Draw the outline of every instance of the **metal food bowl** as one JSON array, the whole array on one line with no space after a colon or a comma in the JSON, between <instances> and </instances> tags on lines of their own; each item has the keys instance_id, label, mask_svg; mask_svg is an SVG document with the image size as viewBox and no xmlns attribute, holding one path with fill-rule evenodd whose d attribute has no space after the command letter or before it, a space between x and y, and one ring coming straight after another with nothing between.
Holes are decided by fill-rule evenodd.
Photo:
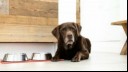
<instances>
[{"instance_id":1,"label":"metal food bowl","mask_svg":"<svg viewBox=\"0 0 128 72\"><path fill-rule=\"evenodd\" d=\"M34 60L46 60L45 54L43 53L34 53L33 52L32 57L31 59Z\"/></svg>"},{"instance_id":2,"label":"metal food bowl","mask_svg":"<svg viewBox=\"0 0 128 72\"><path fill-rule=\"evenodd\" d=\"M52 57L50 53L44 54L46 53L33 53L32 56L31 60L50 60Z\"/></svg>"},{"instance_id":3,"label":"metal food bowl","mask_svg":"<svg viewBox=\"0 0 128 72\"><path fill-rule=\"evenodd\" d=\"M22 54L5 54L3 60L3 62L12 62L23 61L27 61L28 59L27 55L24 53L20 53Z\"/></svg>"}]
</instances>

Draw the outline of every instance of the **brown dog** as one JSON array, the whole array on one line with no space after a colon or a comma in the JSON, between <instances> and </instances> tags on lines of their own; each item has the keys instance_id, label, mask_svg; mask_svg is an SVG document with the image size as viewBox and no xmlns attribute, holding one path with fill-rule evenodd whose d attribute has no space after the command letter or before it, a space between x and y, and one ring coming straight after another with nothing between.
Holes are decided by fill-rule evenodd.
<instances>
[{"instance_id":1,"label":"brown dog","mask_svg":"<svg viewBox=\"0 0 128 72\"><path fill-rule=\"evenodd\" d=\"M64 23L55 28L52 32L53 35L57 38L58 42L58 48L55 55L52 59L52 61L58 61L60 59L71 60L73 62L79 62L80 60L87 59L89 58L89 54L91 51L91 44L89 39L85 38L80 35L81 30L81 26L75 23L71 22L66 22L68 23Z\"/></svg>"}]
</instances>

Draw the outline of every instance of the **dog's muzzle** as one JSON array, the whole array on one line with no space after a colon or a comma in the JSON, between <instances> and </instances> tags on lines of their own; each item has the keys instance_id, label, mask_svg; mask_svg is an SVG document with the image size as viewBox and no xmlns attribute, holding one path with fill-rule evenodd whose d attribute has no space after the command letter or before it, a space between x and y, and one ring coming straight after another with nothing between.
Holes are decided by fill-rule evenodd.
<instances>
[{"instance_id":1,"label":"dog's muzzle","mask_svg":"<svg viewBox=\"0 0 128 72\"><path fill-rule=\"evenodd\" d=\"M73 45L73 44L75 40L75 38L72 32L70 31L68 32L67 33L65 40L66 45Z\"/></svg>"}]
</instances>

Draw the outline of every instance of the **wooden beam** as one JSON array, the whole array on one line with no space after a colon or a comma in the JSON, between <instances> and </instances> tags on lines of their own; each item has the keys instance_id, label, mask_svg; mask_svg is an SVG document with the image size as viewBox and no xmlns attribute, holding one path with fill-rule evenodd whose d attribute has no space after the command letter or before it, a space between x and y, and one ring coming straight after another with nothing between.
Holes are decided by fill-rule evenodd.
<instances>
[{"instance_id":1,"label":"wooden beam","mask_svg":"<svg viewBox=\"0 0 128 72\"><path fill-rule=\"evenodd\" d=\"M112 22L112 25L120 25L127 24L127 20L121 20L123 21Z\"/></svg>"},{"instance_id":2,"label":"wooden beam","mask_svg":"<svg viewBox=\"0 0 128 72\"><path fill-rule=\"evenodd\" d=\"M127 55L127 41L126 41L121 51L120 55Z\"/></svg>"},{"instance_id":3,"label":"wooden beam","mask_svg":"<svg viewBox=\"0 0 128 72\"><path fill-rule=\"evenodd\" d=\"M76 22L80 24L80 0L76 0Z\"/></svg>"},{"instance_id":4,"label":"wooden beam","mask_svg":"<svg viewBox=\"0 0 128 72\"><path fill-rule=\"evenodd\" d=\"M121 21L112 22L112 25L121 25L123 28L127 36L127 20L123 20Z\"/></svg>"}]
</instances>

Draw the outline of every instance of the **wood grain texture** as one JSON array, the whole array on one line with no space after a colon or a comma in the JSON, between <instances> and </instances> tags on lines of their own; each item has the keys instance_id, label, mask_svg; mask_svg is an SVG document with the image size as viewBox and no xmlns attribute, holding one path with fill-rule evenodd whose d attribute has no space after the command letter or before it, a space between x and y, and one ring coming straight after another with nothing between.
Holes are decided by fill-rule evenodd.
<instances>
[{"instance_id":1,"label":"wood grain texture","mask_svg":"<svg viewBox=\"0 0 128 72\"><path fill-rule=\"evenodd\" d=\"M2 11L7 10L5 7L8 7L8 13L7 15L0 15L0 42L57 42L56 38L51 34L51 32L58 24L58 0L0 0L4 5L5 6L1 5L2 9L0 9ZM0 13L0 14L4 14L2 13Z\"/></svg>"},{"instance_id":2,"label":"wood grain texture","mask_svg":"<svg viewBox=\"0 0 128 72\"><path fill-rule=\"evenodd\" d=\"M16 16L12 15L0 15L0 23L13 24L11 23L16 24L25 24L38 25L46 25L51 26L58 25L58 18L52 18L38 17L25 16L21 16L15 15Z\"/></svg>"},{"instance_id":3,"label":"wood grain texture","mask_svg":"<svg viewBox=\"0 0 128 72\"><path fill-rule=\"evenodd\" d=\"M127 20L121 20L123 21L112 22L112 25L120 25L127 24Z\"/></svg>"},{"instance_id":4,"label":"wood grain texture","mask_svg":"<svg viewBox=\"0 0 128 72\"><path fill-rule=\"evenodd\" d=\"M112 22L112 25L121 25L123 28L127 36L127 20L123 20L121 21Z\"/></svg>"},{"instance_id":5,"label":"wood grain texture","mask_svg":"<svg viewBox=\"0 0 128 72\"><path fill-rule=\"evenodd\" d=\"M76 22L80 24L80 0L76 0Z\"/></svg>"},{"instance_id":6,"label":"wood grain texture","mask_svg":"<svg viewBox=\"0 0 128 72\"><path fill-rule=\"evenodd\" d=\"M54 36L53 36L51 32L55 27L56 26L57 26L57 24L55 25L49 25L45 22L45 18L36 17L20 16L4 15L0 15L0 42L56 42L56 40Z\"/></svg>"},{"instance_id":7,"label":"wood grain texture","mask_svg":"<svg viewBox=\"0 0 128 72\"><path fill-rule=\"evenodd\" d=\"M14 15L30 16L41 17L54 18L58 18L58 1L57 3L58 0L53 1L51 0L9 0L9 14Z\"/></svg>"},{"instance_id":8,"label":"wood grain texture","mask_svg":"<svg viewBox=\"0 0 128 72\"><path fill-rule=\"evenodd\" d=\"M35 1L39 1L50 2L54 2L58 3L58 0L33 0Z\"/></svg>"},{"instance_id":9,"label":"wood grain texture","mask_svg":"<svg viewBox=\"0 0 128 72\"><path fill-rule=\"evenodd\" d=\"M120 54L123 55L127 55L127 41L126 41L122 49Z\"/></svg>"}]
</instances>

